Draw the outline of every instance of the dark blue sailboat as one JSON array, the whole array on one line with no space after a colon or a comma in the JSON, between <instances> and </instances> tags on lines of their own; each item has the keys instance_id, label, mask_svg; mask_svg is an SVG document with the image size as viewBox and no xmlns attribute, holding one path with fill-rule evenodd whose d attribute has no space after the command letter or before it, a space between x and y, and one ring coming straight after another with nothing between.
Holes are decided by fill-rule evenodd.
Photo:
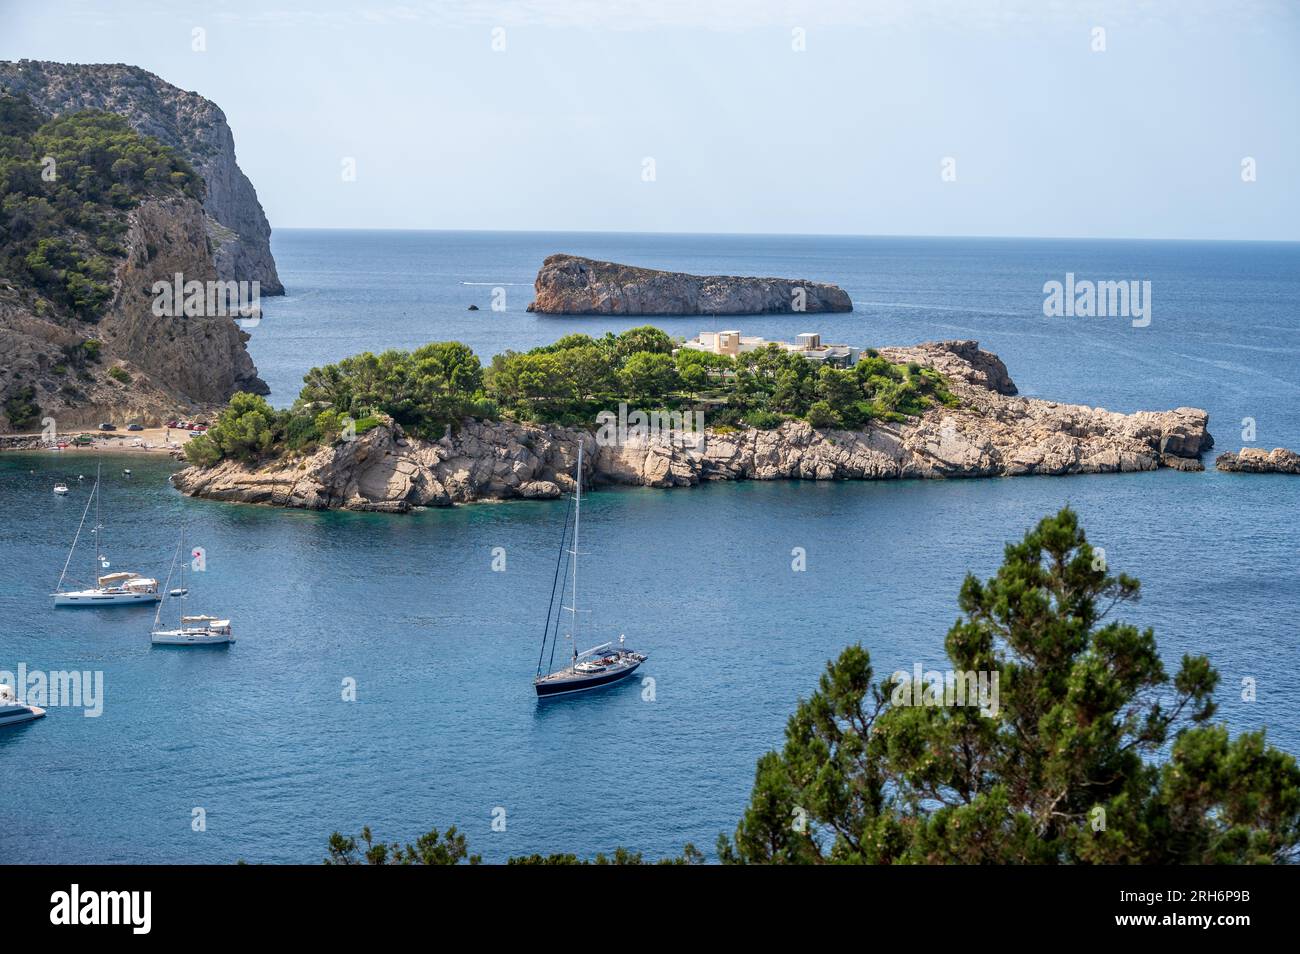
<instances>
[{"instance_id":1,"label":"dark blue sailboat","mask_svg":"<svg viewBox=\"0 0 1300 954\"><path fill-rule=\"evenodd\" d=\"M581 501L583 445L580 439L575 476L575 491L570 500L570 511L572 515L572 547L566 550L569 522L567 513L563 532L541 651L534 685L539 699L591 690L622 681L632 675L647 658L645 654L624 647L624 637L620 635L617 645L607 642L583 651L578 651L578 551ZM572 649L569 665L544 673L543 664L548 643L551 649L549 667L554 665L555 650L560 638L560 619L566 611L570 614L570 628L563 638L570 641ZM556 607L557 597L562 605L565 588L571 583L570 605ZM566 553L570 557L566 564L564 560Z\"/></svg>"}]
</instances>

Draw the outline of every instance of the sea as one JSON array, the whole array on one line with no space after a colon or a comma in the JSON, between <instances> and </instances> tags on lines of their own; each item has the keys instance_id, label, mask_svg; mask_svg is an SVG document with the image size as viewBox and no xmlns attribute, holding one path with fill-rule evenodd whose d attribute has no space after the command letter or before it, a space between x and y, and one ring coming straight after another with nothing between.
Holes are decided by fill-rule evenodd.
<instances>
[{"instance_id":1,"label":"sea","mask_svg":"<svg viewBox=\"0 0 1300 954\"><path fill-rule=\"evenodd\" d=\"M1216 442L1206 471L940 481L715 483L691 489L598 488L584 498L580 643L625 638L650 656L637 679L602 691L538 703L533 688L565 507L563 501L487 503L401 515L304 512L186 499L169 486L169 458L103 454L102 549L113 567L166 577L183 523L207 570L189 575L189 611L231 617L238 643L221 650L151 648L152 608L54 610L50 601L92 485L97 458L89 451L0 454L0 671L80 672L103 686L95 705L50 706L46 719L0 730L0 860L63 863L319 863L333 831L404 841L454 825L489 863L532 852L590 855L623 846L658 858L733 831L750 795L756 759L781 744L786 720L844 646L867 646L877 672L949 669L942 648L965 574L991 575L1009 541L1068 504L1113 568L1141 579L1142 599L1117 612L1153 632L1171 673L1185 653L1206 654L1221 674L1218 717L1235 732L1266 729L1270 743L1300 754L1300 478L1214 471L1213 452L1300 444L1300 244L648 234L276 230L271 243L288 295L268 300L248 346L277 406L290 405L307 369L362 351L462 340L482 356L541 345L570 332L618 332L647 319L530 315L531 283L545 255L564 252L671 270L800 278L838 283L855 301L852 314L654 319L674 336L732 328L778 340L806 331L862 347L970 338L1002 356L1023 395L1123 410L1204 407ZM1045 316L1045 283L1076 281L1150 281L1151 318ZM92 553L83 543L70 572L89 576Z\"/></svg>"}]
</instances>

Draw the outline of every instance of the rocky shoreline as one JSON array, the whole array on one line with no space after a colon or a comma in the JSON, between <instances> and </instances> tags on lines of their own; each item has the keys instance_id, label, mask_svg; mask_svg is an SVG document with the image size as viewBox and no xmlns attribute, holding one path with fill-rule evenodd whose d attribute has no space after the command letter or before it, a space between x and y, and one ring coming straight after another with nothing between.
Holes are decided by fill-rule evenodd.
<instances>
[{"instance_id":1,"label":"rocky shoreline","mask_svg":"<svg viewBox=\"0 0 1300 954\"><path fill-rule=\"evenodd\" d=\"M777 278L726 276L703 276L624 265L565 254L554 254L546 258L535 280L535 299L526 310L543 314L607 314L661 316L783 314L853 311L848 294L834 284Z\"/></svg>"},{"instance_id":2,"label":"rocky shoreline","mask_svg":"<svg viewBox=\"0 0 1300 954\"><path fill-rule=\"evenodd\" d=\"M174 486L193 497L290 507L403 513L416 508L493 500L554 498L571 489L578 442L584 441L585 479L591 483L683 488L711 480L962 478L1150 471L1163 467L1202 471L1201 454L1212 446L1206 411L1190 408L1128 414L1020 397L1001 360L968 340L880 350L890 361L915 361L943 372L962 406L938 407L904 423L879 422L862 431L818 430L801 421L789 421L774 429L706 430L702 448L666 435L605 445L591 430L500 421L467 421L454 433L432 442L407 435L395 424L380 425L349 442L255 465L225 460L210 468L189 467L173 476Z\"/></svg>"}]
</instances>

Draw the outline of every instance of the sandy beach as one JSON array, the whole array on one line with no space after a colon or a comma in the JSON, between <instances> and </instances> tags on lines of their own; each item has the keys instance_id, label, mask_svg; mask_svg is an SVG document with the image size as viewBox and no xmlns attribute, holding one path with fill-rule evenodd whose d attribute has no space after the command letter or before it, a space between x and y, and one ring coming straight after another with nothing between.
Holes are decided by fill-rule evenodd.
<instances>
[{"instance_id":1,"label":"sandy beach","mask_svg":"<svg viewBox=\"0 0 1300 954\"><path fill-rule=\"evenodd\" d=\"M171 428L146 428L139 431L120 430L109 432L85 430L60 434L54 442L39 433L6 435L0 436L0 450L47 451L59 453L111 452L118 453L179 454L195 432ZM70 442L79 435L91 436L91 444L76 445ZM68 446L61 448L57 444L66 441Z\"/></svg>"}]
</instances>

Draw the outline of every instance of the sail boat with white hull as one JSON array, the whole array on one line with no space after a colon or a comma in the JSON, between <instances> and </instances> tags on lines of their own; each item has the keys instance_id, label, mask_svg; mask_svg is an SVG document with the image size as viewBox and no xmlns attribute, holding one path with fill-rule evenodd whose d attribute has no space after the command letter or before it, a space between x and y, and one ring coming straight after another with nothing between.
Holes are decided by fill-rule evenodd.
<instances>
[{"instance_id":1,"label":"sail boat with white hull","mask_svg":"<svg viewBox=\"0 0 1300 954\"><path fill-rule=\"evenodd\" d=\"M52 595L55 607L78 606L107 606L159 602L158 581L133 572L117 572L100 575L101 571L110 567L103 545L103 526L100 519L100 470L97 464L96 478L55 591ZM95 506L96 520L90 531L94 544L94 567L92 575L95 585L80 590L64 590L64 583L93 501Z\"/></svg>"},{"instance_id":2,"label":"sail boat with white hull","mask_svg":"<svg viewBox=\"0 0 1300 954\"><path fill-rule=\"evenodd\" d=\"M566 517L543 641L534 685L538 698L544 698L594 689L621 681L632 675L648 656L624 647L624 636L619 637L617 648L612 641L578 652L578 568L583 446L580 440L575 475L575 492L570 501L573 518L572 548L566 551L564 545L568 534L568 521ZM551 650L549 667L554 664L555 650L560 638L559 632L560 618L566 610L570 615L570 630L564 637L572 643L572 655L568 666L543 674L542 662L549 642ZM562 604L565 587L571 582L570 605L556 607L557 594ZM562 578L560 568L566 552L570 558Z\"/></svg>"},{"instance_id":3,"label":"sail boat with white hull","mask_svg":"<svg viewBox=\"0 0 1300 954\"><path fill-rule=\"evenodd\" d=\"M230 620L204 615L185 615L185 607L188 591L185 582L185 559L180 559L182 552L187 552L185 546L185 530L183 526L166 585L170 597L179 599L178 623L176 629L162 630L160 621L163 605L159 604L155 617L151 639L152 645L193 646L227 645L234 642ZM172 575L179 559L180 565L180 580L177 589L170 589Z\"/></svg>"}]
</instances>

